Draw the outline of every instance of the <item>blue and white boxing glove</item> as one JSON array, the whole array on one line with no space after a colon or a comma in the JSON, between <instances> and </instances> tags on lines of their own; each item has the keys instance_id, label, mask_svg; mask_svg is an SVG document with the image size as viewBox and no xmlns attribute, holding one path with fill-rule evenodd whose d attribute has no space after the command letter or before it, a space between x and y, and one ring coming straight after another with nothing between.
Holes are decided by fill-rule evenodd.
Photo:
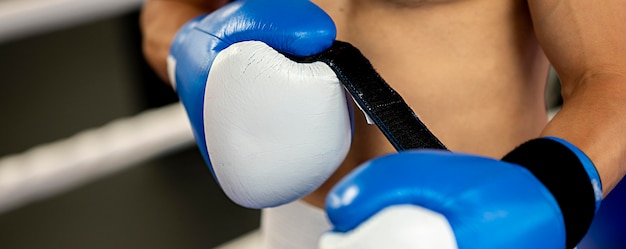
<instances>
[{"instance_id":1,"label":"blue and white boxing glove","mask_svg":"<svg viewBox=\"0 0 626 249\"><path fill-rule=\"evenodd\" d=\"M168 65L170 79L187 111L199 149L219 184L230 199L242 206L256 208L277 206L300 198L316 189L332 174L345 158L351 142L351 113L345 91L333 71L325 63L296 63L285 56L305 57L322 52L334 43L336 31L333 21L323 10L307 0L240 0L231 3L208 15L199 17L186 24L177 34L171 47Z\"/></svg>"},{"instance_id":2,"label":"blue and white boxing glove","mask_svg":"<svg viewBox=\"0 0 626 249\"><path fill-rule=\"evenodd\" d=\"M459 249L554 249L573 248L585 234L600 203L602 194L599 176L590 160L578 149L566 141L552 136L529 141L505 156L502 161L478 156L438 150L419 150L402 152L375 159L361 166L345 178L332 190L327 199L326 210L334 229L323 236L320 242L320 249L370 248Z\"/></svg>"}]
</instances>

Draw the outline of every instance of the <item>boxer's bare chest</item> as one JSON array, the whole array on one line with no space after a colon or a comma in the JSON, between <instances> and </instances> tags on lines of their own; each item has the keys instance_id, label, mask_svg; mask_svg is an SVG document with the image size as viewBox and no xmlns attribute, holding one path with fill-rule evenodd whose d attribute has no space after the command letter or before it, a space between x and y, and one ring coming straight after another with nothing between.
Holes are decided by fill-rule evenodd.
<instances>
[{"instance_id":1,"label":"boxer's bare chest","mask_svg":"<svg viewBox=\"0 0 626 249\"><path fill-rule=\"evenodd\" d=\"M337 27L337 39L352 43L370 60L375 68L388 83L401 94L404 99L441 141L452 150L499 157L520 143L538 135L546 122L543 97L549 64L535 38L526 0L313 0L333 18ZM358 112L355 117L355 130L351 151L339 170L320 190L322 194L345 174L357 165L380 155L392 152L393 148L375 126L368 125ZM321 194L318 199L322 200L325 195Z\"/></svg>"},{"instance_id":2,"label":"boxer's bare chest","mask_svg":"<svg viewBox=\"0 0 626 249\"><path fill-rule=\"evenodd\" d=\"M338 32L337 39L350 42L360 49L384 78L402 95L407 102L438 135L454 149L482 154L496 155L540 130L543 104L543 89L548 68L548 63L534 36L531 20L525 0L502 1L498 0L313 0L334 19ZM374 145L360 148L367 157L387 152L389 147ZM534 119L532 127L523 128L509 125L530 118ZM477 137L495 133L502 134L489 141L482 140L481 146L476 146ZM369 138L378 137L372 144L380 144L385 141L373 133L364 131ZM510 113L519 111L525 105L525 113L512 119Z\"/></svg>"}]
</instances>

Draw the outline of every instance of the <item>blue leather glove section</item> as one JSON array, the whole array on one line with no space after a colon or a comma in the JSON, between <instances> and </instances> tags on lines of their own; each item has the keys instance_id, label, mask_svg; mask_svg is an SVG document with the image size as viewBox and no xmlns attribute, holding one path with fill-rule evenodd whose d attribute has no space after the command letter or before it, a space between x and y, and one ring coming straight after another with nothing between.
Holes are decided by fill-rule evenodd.
<instances>
[{"instance_id":1,"label":"blue leather glove section","mask_svg":"<svg viewBox=\"0 0 626 249\"><path fill-rule=\"evenodd\" d=\"M621 249L626 248L626 180L622 180L603 201L601 206L597 214L594 219L589 231L583 240L579 243L578 248L581 249Z\"/></svg>"},{"instance_id":2,"label":"blue leather glove section","mask_svg":"<svg viewBox=\"0 0 626 249\"><path fill-rule=\"evenodd\" d=\"M442 214L447 218L456 236L458 248L467 249L515 249L540 248L553 249L565 247L565 231L563 218L558 205L548 190L528 171L520 166L484 157L442 151L424 150L416 150L380 157L364 164L347 176L332 190L327 199L326 210L336 232L348 232L381 210L392 205L409 204L418 205Z\"/></svg>"},{"instance_id":3,"label":"blue leather glove section","mask_svg":"<svg viewBox=\"0 0 626 249\"><path fill-rule=\"evenodd\" d=\"M176 59L175 75L176 89L180 98L188 113L196 140L200 150L207 163L210 165L204 134L203 115L203 102L205 86L208 74L214 59L221 50L236 42L254 40L264 42L280 52L297 56L307 56L319 53L331 46L336 36L336 31L333 21L323 10L307 0L242 0L233 2L206 16L199 17L186 24L177 34L170 49L170 55Z\"/></svg>"}]
</instances>

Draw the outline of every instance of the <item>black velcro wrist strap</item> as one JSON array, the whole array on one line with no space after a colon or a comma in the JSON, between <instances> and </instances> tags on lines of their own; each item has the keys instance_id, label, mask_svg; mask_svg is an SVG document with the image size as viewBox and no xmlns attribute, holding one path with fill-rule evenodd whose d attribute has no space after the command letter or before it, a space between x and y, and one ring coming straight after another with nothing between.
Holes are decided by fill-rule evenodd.
<instances>
[{"instance_id":1,"label":"black velcro wrist strap","mask_svg":"<svg viewBox=\"0 0 626 249\"><path fill-rule=\"evenodd\" d=\"M566 248L574 248L580 242L587 232L593 219L595 212L595 199L594 190L589 176L583 165L577 155L564 145L556 141L545 138L540 138L526 142L505 156L502 160L508 162L520 165L528 169L538 180L542 182L555 198L562 212L565 224L566 238Z\"/></svg>"},{"instance_id":2,"label":"black velcro wrist strap","mask_svg":"<svg viewBox=\"0 0 626 249\"><path fill-rule=\"evenodd\" d=\"M373 121L396 149L399 151L413 149L447 149L418 118L398 93L389 86L375 70L368 60L362 55L358 49L346 42L336 41L331 47L320 54L304 58L289 57L297 62L311 62L320 61L328 65L336 74L338 78L356 102Z\"/></svg>"}]
</instances>

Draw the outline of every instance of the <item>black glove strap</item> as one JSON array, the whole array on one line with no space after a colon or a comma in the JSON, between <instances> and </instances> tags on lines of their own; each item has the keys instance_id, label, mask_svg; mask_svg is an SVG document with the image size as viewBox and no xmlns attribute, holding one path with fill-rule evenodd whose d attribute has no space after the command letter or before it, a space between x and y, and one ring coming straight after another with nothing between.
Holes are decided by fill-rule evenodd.
<instances>
[{"instance_id":1,"label":"black glove strap","mask_svg":"<svg viewBox=\"0 0 626 249\"><path fill-rule=\"evenodd\" d=\"M329 49L320 54L304 58L289 57L298 62L313 62L320 61L328 65L336 74L338 78L364 112L368 115L398 151L413 149L447 149L418 118L398 93L389 86L375 70L368 60L362 55L358 49L346 42L336 41Z\"/></svg>"},{"instance_id":2,"label":"black glove strap","mask_svg":"<svg viewBox=\"0 0 626 249\"><path fill-rule=\"evenodd\" d=\"M386 83L360 51L348 43L336 41L330 48L320 54L304 58L289 57L294 60L300 62L313 62L320 61L327 64L334 71L341 82L364 112L369 116L398 151L425 148L446 150L446 148L426 127L403 100L401 96ZM545 185L555 198L563 214L566 232L566 248L574 248L586 233L592 222L595 212L595 198L594 191L587 173L577 156L563 144L550 139L540 138L523 144L503 158L502 160L520 165L526 168Z\"/></svg>"},{"instance_id":3,"label":"black glove strap","mask_svg":"<svg viewBox=\"0 0 626 249\"><path fill-rule=\"evenodd\" d=\"M289 57L298 62L313 62L320 61L327 64L334 71L341 82L364 112L369 116L398 151L425 148L446 150L446 148L426 127L403 100L401 96L386 83L360 51L348 43L336 41L330 48L320 54L304 58ZM502 160L520 165L526 168L545 185L555 198L563 214L566 232L566 248L574 248L586 233L592 222L595 212L595 195L588 175L578 157L570 150L562 144L553 140L544 138L532 140L523 144L503 158Z\"/></svg>"},{"instance_id":4,"label":"black glove strap","mask_svg":"<svg viewBox=\"0 0 626 249\"><path fill-rule=\"evenodd\" d=\"M520 165L526 168L547 187L556 200L562 212L564 218L566 233L566 248L574 248L583 238L591 225L595 212L595 196L590 177L576 154L564 145L551 139L543 138L539 138L524 143L504 157L502 160Z\"/></svg>"}]
</instances>

